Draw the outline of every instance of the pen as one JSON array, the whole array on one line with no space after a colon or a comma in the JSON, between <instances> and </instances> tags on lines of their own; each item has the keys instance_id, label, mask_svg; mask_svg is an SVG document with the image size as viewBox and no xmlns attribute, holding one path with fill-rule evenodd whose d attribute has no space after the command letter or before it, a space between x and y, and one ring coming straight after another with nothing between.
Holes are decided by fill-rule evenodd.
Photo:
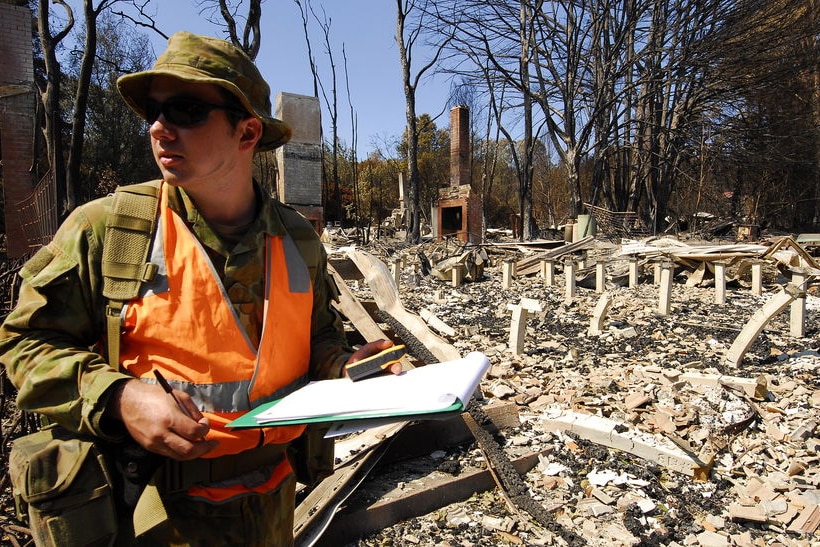
<instances>
[{"instance_id":1,"label":"pen","mask_svg":"<svg viewBox=\"0 0 820 547\"><path fill-rule=\"evenodd\" d=\"M160 371L155 369L153 372L159 384L164 390L167 393L173 398L180 410L184 412L189 418L193 419L193 417L186 407L180 401L173 392L173 389L168 382L160 372Z\"/></svg>"}]
</instances>

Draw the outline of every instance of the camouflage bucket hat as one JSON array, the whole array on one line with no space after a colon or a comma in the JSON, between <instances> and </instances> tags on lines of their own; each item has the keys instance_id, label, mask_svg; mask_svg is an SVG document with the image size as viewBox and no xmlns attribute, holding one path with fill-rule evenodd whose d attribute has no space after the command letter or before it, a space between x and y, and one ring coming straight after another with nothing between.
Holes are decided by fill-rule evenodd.
<instances>
[{"instance_id":1,"label":"camouflage bucket hat","mask_svg":"<svg viewBox=\"0 0 820 547\"><path fill-rule=\"evenodd\" d=\"M160 75L170 76L191 82L216 84L235 95L250 114L261 120L265 128L256 149L260 151L271 150L285 144L291 138L291 129L286 123L273 117L271 112L270 89L253 62L243 51L224 40L182 32L177 32L169 38L167 49L159 57L151 70L124 75L117 80L117 88L128 106L144 119L146 101L152 77Z\"/></svg>"}]
</instances>

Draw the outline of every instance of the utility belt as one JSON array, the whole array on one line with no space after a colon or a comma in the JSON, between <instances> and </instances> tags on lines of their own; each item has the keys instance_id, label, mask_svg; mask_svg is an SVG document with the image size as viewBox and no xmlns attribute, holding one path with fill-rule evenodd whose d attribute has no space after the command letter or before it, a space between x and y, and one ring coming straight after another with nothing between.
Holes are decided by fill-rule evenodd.
<instances>
[{"instance_id":1,"label":"utility belt","mask_svg":"<svg viewBox=\"0 0 820 547\"><path fill-rule=\"evenodd\" d=\"M167 521L168 517L164 502L167 497L183 493L193 486L199 485L212 486L238 481L244 476L262 469L270 469L282 462L286 452L286 445L266 445L242 453L215 458L178 461L164 458L158 470L150 476L147 483L140 481L133 504L126 507L126 511L132 511L135 537Z\"/></svg>"},{"instance_id":2,"label":"utility belt","mask_svg":"<svg viewBox=\"0 0 820 547\"><path fill-rule=\"evenodd\" d=\"M173 494L183 492L196 485L217 485L224 482L230 482L250 473L266 467L271 467L280 464L285 456L287 445L265 445L260 447L237 454L223 456L215 458L204 458L187 461L181 461L166 459L163 466L161 489L165 494Z\"/></svg>"}]
</instances>

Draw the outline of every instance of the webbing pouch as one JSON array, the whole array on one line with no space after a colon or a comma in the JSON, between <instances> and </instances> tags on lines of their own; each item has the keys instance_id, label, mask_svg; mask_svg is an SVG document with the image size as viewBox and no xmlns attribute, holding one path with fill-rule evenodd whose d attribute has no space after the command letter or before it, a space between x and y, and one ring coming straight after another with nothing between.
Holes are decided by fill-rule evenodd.
<instances>
[{"instance_id":1,"label":"webbing pouch","mask_svg":"<svg viewBox=\"0 0 820 547\"><path fill-rule=\"evenodd\" d=\"M103 293L106 298L114 300L130 300L137 296L142 282L150 279L153 271L147 261L152 236L156 227L158 199L160 188L159 180L148 183L118 187L113 196L112 210L107 219L101 266L104 279Z\"/></svg>"},{"instance_id":2,"label":"webbing pouch","mask_svg":"<svg viewBox=\"0 0 820 547\"><path fill-rule=\"evenodd\" d=\"M142 283L151 280L156 272L157 267L147 261L153 235L156 228L161 181L156 181L120 187L114 193L111 212L107 219L101 266L103 278L103 296L109 300L106 309L107 354L109 362L114 366L119 366L120 348L120 313L124 303L137 297Z\"/></svg>"},{"instance_id":3,"label":"webbing pouch","mask_svg":"<svg viewBox=\"0 0 820 547\"><path fill-rule=\"evenodd\" d=\"M74 434L58 426L52 426L15 440L9 456L9 472L19 519L29 523L36 546L75 545L113 545L117 530L117 517L109 472L101 450L94 440Z\"/></svg>"}]
</instances>

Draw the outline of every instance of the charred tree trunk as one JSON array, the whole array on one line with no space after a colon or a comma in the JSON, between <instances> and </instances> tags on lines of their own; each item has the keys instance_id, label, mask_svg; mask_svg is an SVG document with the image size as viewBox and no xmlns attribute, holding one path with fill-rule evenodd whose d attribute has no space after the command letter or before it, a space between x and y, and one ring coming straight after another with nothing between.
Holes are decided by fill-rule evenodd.
<instances>
[{"instance_id":1,"label":"charred tree trunk","mask_svg":"<svg viewBox=\"0 0 820 547\"><path fill-rule=\"evenodd\" d=\"M61 115L60 100L62 71L56 55L56 48L74 26L73 10L64 1L53 1L65 9L67 18L65 25L57 34L52 35L49 25L50 13L49 8L50 0L39 0L37 22L45 65L45 81L44 88L40 89L41 101L43 106L45 137L48 160L56 190L58 217L62 220L68 211L68 192L62 135L63 131L63 121Z\"/></svg>"}]
</instances>

